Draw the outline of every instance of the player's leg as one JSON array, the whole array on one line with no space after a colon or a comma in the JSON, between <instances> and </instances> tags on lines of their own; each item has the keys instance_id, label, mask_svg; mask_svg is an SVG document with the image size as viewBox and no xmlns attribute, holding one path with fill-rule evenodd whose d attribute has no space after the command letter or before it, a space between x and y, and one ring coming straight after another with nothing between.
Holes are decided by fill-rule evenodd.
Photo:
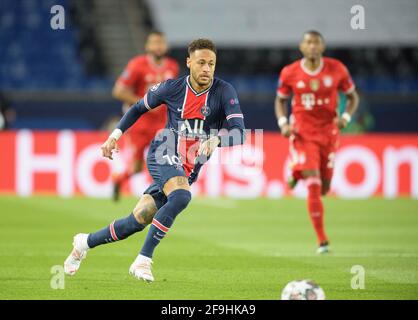
<instances>
[{"instance_id":1,"label":"player's leg","mask_svg":"<svg viewBox=\"0 0 418 320\"><path fill-rule=\"evenodd\" d=\"M329 192L331 185L332 178L333 174L335 154L337 143L334 141L328 145L322 146L320 151L321 157L320 166L321 188L321 195L324 196ZM317 252L320 253L325 253L329 252L329 240L327 236L326 238L325 231L325 224L324 220L325 220L324 214L322 214L322 229L324 230L325 240L319 243L319 246ZM323 208L323 212L325 211Z\"/></svg>"},{"instance_id":2,"label":"player's leg","mask_svg":"<svg viewBox=\"0 0 418 320\"><path fill-rule=\"evenodd\" d=\"M331 181L332 180L328 179L321 178L321 195L323 196L327 195L330 190L331 182Z\"/></svg>"},{"instance_id":3,"label":"player's leg","mask_svg":"<svg viewBox=\"0 0 418 320\"><path fill-rule=\"evenodd\" d=\"M153 217L157 211L157 204L153 197L149 194L144 194L140 199L132 213L126 217L118 220L113 221L110 225L96 232L88 234L80 233L75 236L73 240L73 250L64 262L64 269L65 273L72 275L76 273L80 266L81 262L86 256L88 250L100 245L122 240L137 232L141 231L151 222Z\"/></svg>"},{"instance_id":4,"label":"player's leg","mask_svg":"<svg viewBox=\"0 0 418 320\"><path fill-rule=\"evenodd\" d=\"M328 240L327 236L325 232L324 223L324 208L321 197L322 183L319 170L305 170L303 174L306 186L308 190L307 207L310 218L316 234L319 247L318 249L318 253L323 253L327 251L328 247Z\"/></svg>"},{"instance_id":5,"label":"player's leg","mask_svg":"<svg viewBox=\"0 0 418 320\"><path fill-rule=\"evenodd\" d=\"M297 135L293 134L289 137L289 146L290 162L291 174L288 178L287 183L289 189L293 189L297 186L298 181L303 179L302 171L299 167L302 161L302 160L298 153L298 149L301 149L303 143L302 142L300 138L301 137L297 138Z\"/></svg>"},{"instance_id":6,"label":"player's leg","mask_svg":"<svg viewBox=\"0 0 418 320\"><path fill-rule=\"evenodd\" d=\"M294 139L291 151L293 154L293 158L297 160L294 168L305 181L308 193L307 202L307 210L318 241L319 247L320 247L328 240L324 230L323 218L324 214L324 209L321 197L321 178L320 173L321 159L320 144L315 140L313 141L311 137L307 138L298 134Z\"/></svg>"},{"instance_id":7,"label":"player's leg","mask_svg":"<svg viewBox=\"0 0 418 320\"><path fill-rule=\"evenodd\" d=\"M167 197L167 203L159 209L154 218L151 225L146 239L140 253L145 256L152 258L153 253L155 248L168 231L173 224L177 215L187 207L191 199L191 195L190 188L187 177L183 176L177 176L169 179L165 184L163 190Z\"/></svg>"},{"instance_id":8,"label":"player's leg","mask_svg":"<svg viewBox=\"0 0 418 320\"><path fill-rule=\"evenodd\" d=\"M186 208L191 199L191 194L187 176L175 176L170 178L169 178L163 187L164 194L167 194L167 202L158 210L153 219L146 238L139 255L137 257L131 266L130 273L139 279L142 279L146 281L153 281L154 279L151 270L152 257L155 249L160 242L172 226L178 214Z\"/></svg>"},{"instance_id":9,"label":"player's leg","mask_svg":"<svg viewBox=\"0 0 418 320\"><path fill-rule=\"evenodd\" d=\"M333 174L335 157L335 153L338 145L338 139L332 136L330 140L332 141L329 144L325 145L321 148L321 173L320 171L321 176L322 186L321 193L324 197L330 190Z\"/></svg>"}]
</instances>

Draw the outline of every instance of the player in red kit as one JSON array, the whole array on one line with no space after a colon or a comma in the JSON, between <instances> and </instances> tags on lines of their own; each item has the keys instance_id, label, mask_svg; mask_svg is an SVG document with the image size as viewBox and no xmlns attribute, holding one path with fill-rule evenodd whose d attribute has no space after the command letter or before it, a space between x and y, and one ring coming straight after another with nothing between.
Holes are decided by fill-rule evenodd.
<instances>
[{"instance_id":1,"label":"player in red kit","mask_svg":"<svg viewBox=\"0 0 418 320\"><path fill-rule=\"evenodd\" d=\"M338 131L347 125L358 106L359 98L355 90L355 86L347 69L341 62L335 59L324 57L325 44L322 35L316 31L309 31L304 33L300 46L303 58L283 68L280 74L275 105L276 114L282 135L290 138L290 150L292 175L288 183L292 189L300 179L304 179L308 190L307 208L317 236L319 247L317 253L324 253L329 251L329 241L324 229L324 210L321 197L329 191L333 172L335 152L338 145ZM347 102L345 110L341 116L337 114L338 96L339 90L347 96ZM289 122L287 115L287 107L288 101L291 97L292 116Z\"/></svg>"},{"instance_id":2,"label":"player in red kit","mask_svg":"<svg viewBox=\"0 0 418 320\"><path fill-rule=\"evenodd\" d=\"M164 34L158 31L153 31L148 36L145 46L146 54L137 56L130 60L120 77L117 80L112 93L115 98L124 102L124 111L144 97L145 93L154 85L163 81L170 79L177 78L179 71L178 63L173 59L166 57L168 47ZM166 106L162 106L146 114L126 132L126 144L129 151L130 158L125 169L122 173L113 175L113 199L118 201L121 184L134 174L142 171L144 163L144 150L150 143L160 129L164 128L166 121Z\"/></svg>"}]
</instances>

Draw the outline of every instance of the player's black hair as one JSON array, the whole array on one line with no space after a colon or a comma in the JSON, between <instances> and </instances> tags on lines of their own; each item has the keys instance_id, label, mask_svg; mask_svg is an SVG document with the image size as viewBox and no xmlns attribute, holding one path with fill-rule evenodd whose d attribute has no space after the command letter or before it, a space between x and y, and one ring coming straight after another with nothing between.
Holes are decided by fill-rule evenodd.
<instances>
[{"instance_id":1,"label":"player's black hair","mask_svg":"<svg viewBox=\"0 0 418 320\"><path fill-rule=\"evenodd\" d=\"M314 35L320 37L323 42L325 41L323 36L319 31L315 30L307 30L309 31L305 31L302 36L302 40L305 36L305 35L309 34Z\"/></svg>"},{"instance_id":2,"label":"player's black hair","mask_svg":"<svg viewBox=\"0 0 418 320\"><path fill-rule=\"evenodd\" d=\"M213 51L216 55L217 51L215 44L210 39L200 38L195 40L194 40L189 44L188 48L188 52L189 56L195 51L197 50L206 49Z\"/></svg>"}]
</instances>

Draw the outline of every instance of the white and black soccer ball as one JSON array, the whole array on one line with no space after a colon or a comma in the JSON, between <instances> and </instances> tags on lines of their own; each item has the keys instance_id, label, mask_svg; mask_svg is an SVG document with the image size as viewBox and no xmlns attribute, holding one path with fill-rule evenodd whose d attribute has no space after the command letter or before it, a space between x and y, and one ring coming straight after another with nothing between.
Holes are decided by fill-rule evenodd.
<instances>
[{"instance_id":1,"label":"white and black soccer ball","mask_svg":"<svg viewBox=\"0 0 418 320\"><path fill-rule=\"evenodd\" d=\"M322 288L317 284L311 280L296 280L288 283L285 287L282 292L281 299L284 300L325 300L325 294Z\"/></svg>"}]
</instances>

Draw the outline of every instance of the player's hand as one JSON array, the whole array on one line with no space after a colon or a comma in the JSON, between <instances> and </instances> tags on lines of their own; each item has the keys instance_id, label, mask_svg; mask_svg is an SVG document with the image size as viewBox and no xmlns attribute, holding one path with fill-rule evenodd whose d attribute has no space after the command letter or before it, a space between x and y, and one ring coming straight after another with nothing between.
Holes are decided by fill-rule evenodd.
<instances>
[{"instance_id":1,"label":"player's hand","mask_svg":"<svg viewBox=\"0 0 418 320\"><path fill-rule=\"evenodd\" d=\"M339 118L337 121L337 126L340 130L345 128L346 127L348 123L346 119L342 118Z\"/></svg>"},{"instance_id":2,"label":"player's hand","mask_svg":"<svg viewBox=\"0 0 418 320\"><path fill-rule=\"evenodd\" d=\"M292 132L291 133L291 128L289 124L284 124L281 128L281 133L283 136L287 138L290 137L290 136Z\"/></svg>"},{"instance_id":3,"label":"player's hand","mask_svg":"<svg viewBox=\"0 0 418 320\"><path fill-rule=\"evenodd\" d=\"M108 159L113 160L113 151L117 152L119 151L116 140L115 138L109 137L106 141L101 147L103 157L110 158Z\"/></svg>"},{"instance_id":4,"label":"player's hand","mask_svg":"<svg viewBox=\"0 0 418 320\"><path fill-rule=\"evenodd\" d=\"M219 139L218 135L207 140L202 143L201 144L198 151L198 156L202 155L205 156L209 157L215 150L219 145L220 143L220 137Z\"/></svg>"}]
</instances>

